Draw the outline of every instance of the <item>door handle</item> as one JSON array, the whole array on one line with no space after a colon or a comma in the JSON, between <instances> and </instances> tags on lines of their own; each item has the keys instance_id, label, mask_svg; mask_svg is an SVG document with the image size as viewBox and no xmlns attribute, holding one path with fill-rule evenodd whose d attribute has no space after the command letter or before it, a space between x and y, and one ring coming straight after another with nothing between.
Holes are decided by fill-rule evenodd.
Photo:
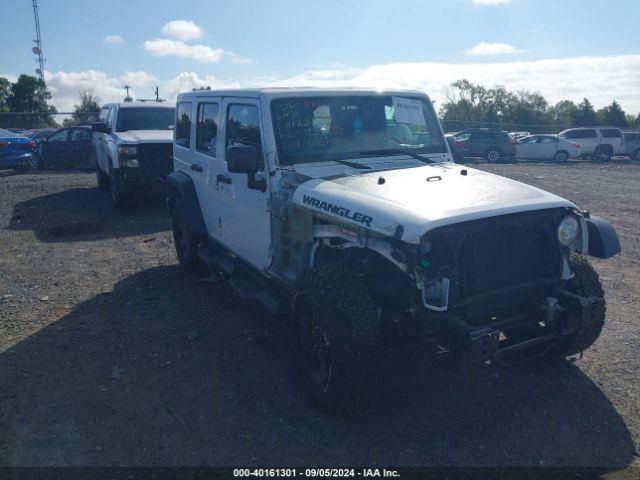
<instances>
[{"instance_id":1,"label":"door handle","mask_svg":"<svg viewBox=\"0 0 640 480\"><path fill-rule=\"evenodd\" d=\"M218 174L216 177L216 183L225 183L229 185L233 184L232 183L232 179L222 174Z\"/></svg>"},{"instance_id":2,"label":"door handle","mask_svg":"<svg viewBox=\"0 0 640 480\"><path fill-rule=\"evenodd\" d=\"M203 172L203 168L200 165L196 164L191 164L191 170L198 172Z\"/></svg>"}]
</instances>

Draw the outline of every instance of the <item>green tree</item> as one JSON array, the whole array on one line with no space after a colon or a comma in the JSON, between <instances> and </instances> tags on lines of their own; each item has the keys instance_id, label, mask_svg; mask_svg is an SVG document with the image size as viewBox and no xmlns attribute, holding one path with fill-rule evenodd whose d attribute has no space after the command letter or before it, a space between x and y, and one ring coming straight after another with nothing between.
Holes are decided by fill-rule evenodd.
<instances>
[{"instance_id":1,"label":"green tree","mask_svg":"<svg viewBox=\"0 0 640 480\"><path fill-rule=\"evenodd\" d=\"M628 123L626 114L615 99L610 105L604 108L603 124L617 127L622 128L628 127Z\"/></svg>"},{"instance_id":2,"label":"green tree","mask_svg":"<svg viewBox=\"0 0 640 480\"><path fill-rule=\"evenodd\" d=\"M5 77L0 77L0 112L4 112L9 110L8 101L9 97L11 93L11 84L8 79L4 78Z\"/></svg>"},{"instance_id":3,"label":"green tree","mask_svg":"<svg viewBox=\"0 0 640 480\"><path fill-rule=\"evenodd\" d=\"M20 113L20 115L13 115L2 120L3 126L9 127L32 128L51 126L57 126L52 114L57 112L55 107L46 105L45 92L45 85L41 80L35 77L23 74L19 77L17 81L11 84L7 104L10 112Z\"/></svg>"},{"instance_id":4,"label":"green tree","mask_svg":"<svg viewBox=\"0 0 640 480\"><path fill-rule=\"evenodd\" d=\"M97 121L100 108L100 99L96 97L92 89L81 89L79 92L80 104L75 106L72 116L76 123Z\"/></svg>"},{"instance_id":5,"label":"green tree","mask_svg":"<svg viewBox=\"0 0 640 480\"><path fill-rule=\"evenodd\" d=\"M578 112L578 108L574 102L569 100L562 100L549 109L548 116L551 123L562 128L566 128L574 125L574 120Z\"/></svg>"},{"instance_id":6,"label":"green tree","mask_svg":"<svg viewBox=\"0 0 640 480\"><path fill-rule=\"evenodd\" d=\"M582 102L577 106L578 108L573 120L573 126L585 126L596 125L597 121L596 113L592 105L587 98L584 98Z\"/></svg>"}]
</instances>

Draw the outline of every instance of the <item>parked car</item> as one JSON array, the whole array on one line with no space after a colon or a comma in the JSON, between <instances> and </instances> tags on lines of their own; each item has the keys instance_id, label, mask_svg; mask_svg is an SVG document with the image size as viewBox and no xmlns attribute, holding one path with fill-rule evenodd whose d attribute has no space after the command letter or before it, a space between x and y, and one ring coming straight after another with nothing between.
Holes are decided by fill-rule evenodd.
<instances>
[{"instance_id":1,"label":"parked car","mask_svg":"<svg viewBox=\"0 0 640 480\"><path fill-rule=\"evenodd\" d=\"M599 127L584 127L567 129L559 133L559 136L564 139L574 141L580 144L583 158L594 158L603 161L608 161L612 156L625 154L624 138L619 128L597 126Z\"/></svg>"},{"instance_id":2,"label":"parked car","mask_svg":"<svg viewBox=\"0 0 640 480\"><path fill-rule=\"evenodd\" d=\"M173 127L175 119L175 107L166 103L134 102L107 104L100 111L100 121L92 124L94 150L96 161L96 175L99 188L110 189L114 208L119 209L125 208L134 194L160 191L164 186L164 179L172 171L173 135Z\"/></svg>"},{"instance_id":3,"label":"parked car","mask_svg":"<svg viewBox=\"0 0 640 480\"><path fill-rule=\"evenodd\" d=\"M581 149L580 144L561 138L557 135L544 135L533 135L519 139L516 144L516 154L517 158L530 159L552 159L559 163L565 162L570 158L577 158L581 156Z\"/></svg>"},{"instance_id":4,"label":"parked car","mask_svg":"<svg viewBox=\"0 0 640 480\"><path fill-rule=\"evenodd\" d=\"M31 166L35 144L31 139L20 134L8 130L0 129L0 169L12 169L19 172L28 170Z\"/></svg>"},{"instance_id":5,"label":"parked car","mask_svg":"<svg viewBox=\"0 0 640 480\"><path fill-rule=\"evenodd\" d=\"M625 146L625 155L633 160L640 161L640 131L623 131L624 142Z\"/></svg>"},{"instance_id":6,"label":"parked car","mask_svg":"<svg viewBox=\"0 0 640 480\"><path fill-rule=\"evenodd\" d=\"M21 134L28 137L37 142L43 139L47 136L58 129L55 128L43 128L37 129L26 130Z\"/></svg>"},{"instance_id":7,"label":"parked car","mask_svg":"<svg viewBox=\"0 0 640 480\"><path fill-rule=\"evenodd\" d=\"M201 272L209 267L225 272L231 286L244 298L260 301L268 310L288 318L302 384L311 398L324 409L350 407L355 387L362 381L377 378L370 373L387 351L410 346L436 346L456 365L490 362L518 353L540 360L577 354L596 342L605 322L605 297L597 273L586 257L610 258L621 250L613 226L557 195L487 172L453 164L435 111L429 97L417 91L290 89L240 89L189 92L178 95L174 148L174 172L167 177L167 198L178 260L185 272Z\"/></svg>"},{"instance_id":8,"label":"parked car","mask_svg":"<svg viewBox=\"0 0 640 480\"><path fill-rule=\"evenodd\" d=\"M86 127L70 127L55 130L44 134L36 140L37 146L33 163L34 167L39 168L64 167L88 167L90 163L90 159L92 151L92 133L90 128Z\"/></svg>"},{"instance_id":9,"label":"parked car","mask_svg":"<svg viewBox=\"0 0 640 480\"><path fill-rule=\"evenodd\" d=\"M530 132L522 131L512 131L514 132L509 132L509 135L515 140L526 137L531 135L531 133Z\"/></svg>"},{"instance_id":10,"label":"parked car","mask_svg":"<svg viewBox=\"0 0 640 480\"><path fill-rule=\"evenodd\" d=\"M467 157L483 157L489 162L494 162L507 161L515 157L516 151L515 146L515 142L507 132L495 129L476 128L461 131L452 136L447 137L450 146L455 160L457 160Z\"/></svg>"}]
</instances>

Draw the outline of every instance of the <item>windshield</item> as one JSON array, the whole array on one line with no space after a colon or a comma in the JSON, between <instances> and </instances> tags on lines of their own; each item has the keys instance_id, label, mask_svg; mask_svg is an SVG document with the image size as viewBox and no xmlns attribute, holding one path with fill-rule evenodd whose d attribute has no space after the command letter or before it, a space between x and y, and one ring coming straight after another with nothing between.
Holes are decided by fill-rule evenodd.
<instances>
[{"instance_id":1,"label":"windshield","mask_svg":"<svg viewBox=\"0 0 640 480\"><path fill-rule=\"evenodd\" d=\"M388 150L390 154L396 154L400 150L409 150L414 153L446 153L447 149L436 117L430 104L420 97L371 95L367 96L325 96L290 98L273 100L271 107L274 129L280 164L289 165L298 163L345 159L370 156L374 151L378 156Z\"/></svg>"},{"instance_id":2,"label":"windshield","mask_svg":"<svg viewBox=\"0 0 640 480\"><path fill-rule=\"evenodd\" d=\"M175 109L171 107L161 108L146 108L142 107L138 108L129 108L119 108L116 129L116 131L120 132L132 130L168 130L172 129L174 122Z\"/></svg>"}]
</instances>

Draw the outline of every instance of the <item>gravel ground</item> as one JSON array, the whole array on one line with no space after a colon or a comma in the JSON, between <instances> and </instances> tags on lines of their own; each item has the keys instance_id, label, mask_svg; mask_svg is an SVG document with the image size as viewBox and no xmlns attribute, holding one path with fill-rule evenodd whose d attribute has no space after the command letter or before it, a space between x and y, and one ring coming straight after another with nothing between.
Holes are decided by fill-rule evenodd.
<instances>
[{"instance_id":1,"label":"gravel ground","mask_svg":"<svg viewBox=\"0 0 640 480\"><path fill-rule=\"evenodd\" d=\"M108 194L96 188L92 173L32 174L0 177L0 465L146 466L199 465L457 465L470 466L541 465L604 466L613 471L639 464L640 422L640 365L638 315L640 308L640 164L616 161L606 165L578 162L556 164L479 165L486 169L550 190L613 222L621 238L624 253L611 260L594 262L607 292L607 324L599 341L579 359L500 370L481 367L454 373L443 370L431 353L409 351L386 359L378 383L360 409L347 418L328 417L314 410L296 385L281 325L257 305L240 300L224 282L201 281L183 276L177 268L168 218L160 199L148 199L126 214L112 212Z\"/></svg>"}]
</instances>

